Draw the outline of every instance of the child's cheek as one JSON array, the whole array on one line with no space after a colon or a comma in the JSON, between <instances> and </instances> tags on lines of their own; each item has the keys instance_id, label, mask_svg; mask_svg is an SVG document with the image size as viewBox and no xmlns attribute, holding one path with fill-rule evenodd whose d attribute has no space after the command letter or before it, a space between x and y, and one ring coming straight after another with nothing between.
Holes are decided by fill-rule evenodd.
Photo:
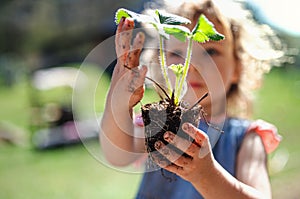
<instances>
[{"instance_id":1,"label":"child's cheek","mask_svg":"<svg viewBox=\"0 0 300 199\"><path fill-rule=\"evenodd\" d=\"M174 73L170 68L168 71L168 75L170 79L173 89L175 86L176 77Z\"/></svg>"}]
</instances>

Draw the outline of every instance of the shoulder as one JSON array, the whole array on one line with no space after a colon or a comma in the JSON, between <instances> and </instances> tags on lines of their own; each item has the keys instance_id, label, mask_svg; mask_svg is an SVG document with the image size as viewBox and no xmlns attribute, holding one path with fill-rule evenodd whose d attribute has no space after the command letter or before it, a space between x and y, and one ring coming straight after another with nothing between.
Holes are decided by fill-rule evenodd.
<instances>
[{"instance_id":1,"label":"shoulder","mask_svg":"<svg viewBox=\"0 0 300 199\"><path fill-rule=\"evenodd\" d=\"M251 120L235 118L229 118L227 122L227 128L231 135L231 136L235 136L240 142L240 144L252 139L261 139L261 141L263 145L266 152L269 153L275 150L278 146L281 140L281 136L278 133L277 129L274 125L270 123L260 119L251 121ZM252 136L248 136L248 134L253 134Z\"/></svg>"},{"instance_id":2,"label":"shoulder","mask_svg":"<svg viewBox=\"0 0 300 199\"><path fill-rule=\"evenodd\" d=\"M243 156L248 153L252 155L259 154L263 155L262 158L264 155L262 154L266 154L264 146L261 138L257 133L253 132L248 132L250 133L246 133L242 143L241 148L239 152L244 154Z\"/></svg>"},{"instance_id":3,"label":"shoulder","mask_svg":"<svg viewBox=\"0 0 300 199\"><path fill-rule=\"evenodd\" d=\"M278 131L276 127L272 124L263 120L259 120L252 121L248 128L246 132L246 134L253 134L253 133L259 136L261 140L265 150L268 153L270 153L275 150L278 146L281 140L281 136L278 133Z\"/></svg>"}]
</instances>

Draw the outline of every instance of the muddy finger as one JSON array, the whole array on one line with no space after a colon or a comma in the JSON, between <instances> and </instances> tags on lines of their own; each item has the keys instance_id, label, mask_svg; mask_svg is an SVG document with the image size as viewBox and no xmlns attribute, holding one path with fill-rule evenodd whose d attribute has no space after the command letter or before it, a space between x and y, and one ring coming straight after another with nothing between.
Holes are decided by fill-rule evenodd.
<instances>
[{"instance_id":1,"label":"muddy finger","mask_svg":"<svg viewBox=\"0 0 300 199\"><path fill-rule=\"evenodd\" d=\"M191 124L187 123L185 123L182 125L182 129L190 136L194 139L194 143L200 146L202 146L202 145L206 140L207 142L208 137L200 130Z\"/></svg>"},{"instance_id":2,"label":"muddy finger","mask_svg":"<svg viewBox=\"0 0 300 199\"><path fill-rule=\"evenodd\" d=\"M155 144L155 146L156 150L171 162L173 163L180 158L181 154L176 153L175 151L171 149L168 145L163 144L163 142L159 141L158 140Z\"/></svg>"},{"instance_id":3,"label":"muddy finger","mask_svg":"<svg viewBox=\"0 0 300 199\"><path fill-rule=\"evenodd\" d=\"M121 59L121 62L125 64L130 50L132 36L132 32L134 27L134 21L131 19L125 19L120 30L121 31L118 37L118 41L116 43L117 51L117 55L118 59Z\"/></svg>"},{"instance_id":4,"label":"muddy finger","mask_svg":"<svg viewBox=\"0 0 300 199\"><path fill-rule=\"evenodd\" d=\"M164 139L171 144L185 153L192 157L194 157L194 155L199 153L199 145L197 145L185 139L178 136L177 136L171 132L166 132L164 135Z\"/></svg>"},{"instance_id":5,"label":"muddy finger","mask_svg":"<svg viewBox=\"0 0 300 199\"><path fill-rule=\"evenodd\" d=\"M210 153L211 153L211 147L208 136L200 130L195 127L192 125L188 123L184 123L182 128L183 128L184 131L194 139L194 143L200 147L198 155L199 158L203 158L204 157Z\"/></svg>"},{"instance_id":6,"label":"muddy finger","mask_svg":"<svg viewBox=\"0 0 300 199\"><path fill-rule=\"evenodd\" d=\"M136 68L132 69L130 69L130 73L128 73L129 87L132 89L128 89L131 91L129 92L134 92L136 88L143 87L145 79L145 77L147 72L147 68L148 67L144 66L140 69Z\"/></svg>"},{"instance_id":7,"label":"muddy finger","mask_svg":"<svg viewBox=\"0 0 300 199\"><path fill-rule=\"evenodd\" d=\"M190 157L186 157L181 154L179 154L172 150L168 145L164 145L161 141L157 141L155 144L156 150L171 162L173 164L171 164L167 166L174 165L175 165L179 167L185 167L191 164L193 159Z\"/></svg>"},{"instance_id":8,"label":"muddy finger","mask_svg":"<svg viewBox=\"0 0 300 199\"><path fill-rule=\"evenodd\" d=\"M120 53L121 47L120 43L119 43L121 35L122 30L125 20L124 16L120 21L120 22L117 27L115 38L115 46L117 55Z\"/></svg>"},{"instance_id":9,"label":"muddy finger","mask_svg":"<svg viewBox=\"0 0 300 199\"><path fill-rule=\"evenodd\" d=\"M131 49L126 60L126 65L131 68L137 67L139 64L140 55L144 44L145 37L144 33L140 32L136 35L136 36L133 42L132 48Z\"/></svg>"}]
</instances>

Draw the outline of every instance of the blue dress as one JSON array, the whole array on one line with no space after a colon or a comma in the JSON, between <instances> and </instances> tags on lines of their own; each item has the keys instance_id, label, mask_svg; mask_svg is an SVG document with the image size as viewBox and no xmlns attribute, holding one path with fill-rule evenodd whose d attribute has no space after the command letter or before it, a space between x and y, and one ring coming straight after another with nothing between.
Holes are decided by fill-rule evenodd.
<instances>
[{"instance_id":1,"label":"blue dress","mask_svg":"<svg viewBox=\"0 0 300 199\"><path fill-rule=\"evenodd\" d=\"M162 171L159 169L154 171L149 172L145 172L138 192L136 198L137 199L181 199L185 198L194 199L201 199L202 197L196 189L192 186L190 182L184 180L176 175L169 172L163 169L164 176L162 175ZM213 153L215 158L231 175L235 176L235 171L236 157L245 134L251 122L247 120L238 119L234 118L228 118L225 122L223 127L224 133L220 135L216 141L215 146L212 142L213 148ZM207 125L203 122L199 124L199 128L205 132L207 132ZM208 133L211 142L214 141L213 134L210 135L211 132ZM172 180L168 179L169 176Z\"/></svg>"}]
</instances>

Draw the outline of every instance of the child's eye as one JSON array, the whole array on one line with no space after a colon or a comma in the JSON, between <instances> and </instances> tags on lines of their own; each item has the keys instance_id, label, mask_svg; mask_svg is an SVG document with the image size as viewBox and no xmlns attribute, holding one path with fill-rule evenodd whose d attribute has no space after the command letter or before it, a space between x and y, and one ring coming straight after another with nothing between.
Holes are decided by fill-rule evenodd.
<instances>
[{"instance_id":1,"label":"child's eye","mask_svg":"<svg viewBox=\"0 0 300 199\"><path fill-rule=\"evenodd\" d=\"M182 52L178 51L173 51L168 53L170 57L182 58L183 56L182 57Z\"/></svg>"},{"instance_id":2,"label":"child's eye","mask_svg":"<svg viewBox=\"0 0 300 199\"><path fill-rule=\"evenodd\" d=\"M207 50L206 48L206 53L211 56L214 56L219 54L219 51L213 48L208 48Z\"/></svg>"}]
</instances>

